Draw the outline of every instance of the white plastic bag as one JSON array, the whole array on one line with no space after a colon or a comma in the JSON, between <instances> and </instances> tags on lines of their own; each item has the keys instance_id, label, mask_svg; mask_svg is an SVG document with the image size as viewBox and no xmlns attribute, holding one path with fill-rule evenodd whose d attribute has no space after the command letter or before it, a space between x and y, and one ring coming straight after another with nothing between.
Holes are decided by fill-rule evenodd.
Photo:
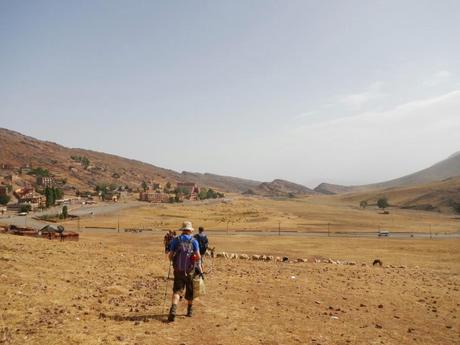
<instances>
[{"instance_id":1,"label":"white plastic bag","mask_svg":"<svg viewBox=\"0 0 460 345\"><path fill-rule=\"evenodd\" d=\"M206 292L204 280L202 277L198 276L196 276L193 280L193 298L196 298L206 294Z\"/></svg>"}]
</instances>

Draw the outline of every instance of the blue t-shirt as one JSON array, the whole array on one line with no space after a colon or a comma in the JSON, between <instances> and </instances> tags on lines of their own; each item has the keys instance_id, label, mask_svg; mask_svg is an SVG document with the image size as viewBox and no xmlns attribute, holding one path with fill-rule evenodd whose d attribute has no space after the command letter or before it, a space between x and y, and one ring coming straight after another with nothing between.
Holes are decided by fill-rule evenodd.
<instances>
[{"instance_id":1,"label":"blue t-shirt","mask_svg":"<svg viewBox=\"0 0 460 345\"><path fill-rule=\"evenodd\" d=\"M193 253L194 252L199 252L199 245L196 239L193 238L192 235L184 234L182 234L172 240L170 244L169 250L174 253L180 240L188 240L186 241L192 240Z\"/></svg>"}]
</instances>

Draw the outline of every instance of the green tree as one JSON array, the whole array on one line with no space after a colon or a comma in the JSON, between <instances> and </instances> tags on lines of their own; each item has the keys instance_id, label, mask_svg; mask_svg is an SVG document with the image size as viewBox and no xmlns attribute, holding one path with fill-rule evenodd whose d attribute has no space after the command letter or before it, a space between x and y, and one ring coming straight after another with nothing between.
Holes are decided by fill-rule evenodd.
<instances>
[{"instance_id":1,"label":"green tree","mask_svg":"<svg viewBox=\"0 0 460 345\"><path fill-rule=\"evenodd\" d=\"M20 207L20 212L30 212L32 208L30 204L22 204Z\"/></svg>"},{"instance_id":2,"label":"green tree","mask_svg":"<svg viewBox=\"0 0 460 345\"><path fill-rule=\"evenodd\" d=\"M65 220L68 216L68 209L67 205L64 205L62 209L62 215Z\"/></svg>"},{"instance_id":3,"label":"green tree","mask_svg":"<svg viewBox=\"0 0 460 345\"><path fill-rule=\"evenodd\" d=\"M141 186L145 193L147 191L148 187L148 186L146 182L147 181L142 181L142 182Z\"/></svg>"},{"instance_id":4,"label":"green tree","mask_svg":"<svg viewBox=\"0 0 460 345\"><path fill-rule=\"evenodd\" d=\"M360 207L364 209L368 206L368 202L365 200L364 200L360 202Z\"/></svg>"},{"instance_id":5,"label":"green tree","mask_svg":"<svg viewBox=\"0 0 460 345\"><path fill-rule=\"evenodd\" d=\"M203 187L202 189L201 187L199 194L198 193L198 198L201 200L207 199L207 194L208 190L207 189Z\"/></svg>"},{"instance_id":6,"label":"green tree","mask_svg":"<svg viewBox=\"0 0 460 345\"><path fill-rule=\"evenodd\" d=\"M54 205L55 201L54 193L51 187L46 187L44 192L46 199L46 207L49 207Z\"/></svg>"},{"instance_id":7,"label":"green tree","mask_svg":"<svg viewBox=\"0 0 460 345\"><path fill-rule=\"evenodd\" d=\"M81 160L80 160L82 164L85 169L90 165L90 162L88 158L86 157L81 157Z\"/></svg>"},{"instance_id":8,"label":"green tree","mask_svg":"<svg viewBox=\"0 0 460 345\"><path fill-rule=\"evenodd\" d=\"M5 195L0 195L0 204L3 205L7 205L11 198L9 197L11 196Z\"/></svg>"},{"instance_id":9,"label":"green tree","mask_svg":"<svg viewBox=\"0 0 460 345\"><path fill-rule=\"evenodd\" d=\"M452 202L452 207L455 212L459 214L460 214L460 203Z\"/></svg>"},{"instance_id":10,"label":"green tree","mask_svg":"<svg viewBox=\"0 0 460 345\"><path fill-rule=\"evenodd\" d=\"M209 199L213 199L217 198L217 194L211 187L207 192L207 198Z\"/></svg>"},{"instance_id":11,"label":"green tree","mask_svg":"<svg viewBox=\"0 0 460 345\"><path fill-rule=\"evenodd\" d=\"M385 208L389 207L389 205L388 201L386 197L381 197L383 198L379 198L377 202L377 206L380 208L384 210Z\"/></svg>"},{"instance_id":12,"label":"green tree","mask_svg":"<svg viewBox=\"0 0 460 345\"><path fill-rule=\"evenodd\" d=\"M32 175L46 177L50 176L49 175L49 171L46 169L39 167L35 168L34 168L27 174Z\"/></svg>"}]
</instances>

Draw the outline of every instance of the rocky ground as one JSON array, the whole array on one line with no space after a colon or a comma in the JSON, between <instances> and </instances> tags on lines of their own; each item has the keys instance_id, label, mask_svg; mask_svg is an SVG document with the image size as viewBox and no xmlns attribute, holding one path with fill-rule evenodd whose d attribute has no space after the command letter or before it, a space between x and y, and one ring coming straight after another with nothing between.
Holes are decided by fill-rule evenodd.
<instances>
[{"instance_id":1,"label":"rocky ground","mask_svg":"<svg viewBox=\"0 0 460 345\"><path fill-rule=\"evenodd\" d=\"M433 257L431 262L411 259L401 268L362 266L360 262L355 266L307 263L282 263L216 259L209 261L206 281L208 294L196 302L194 318L185 318L185 303L179 306L179 315L175 323L165 323L172 282L165 279L168 264L161 250L161 234L138 236L133 234L97 235L82 233L80 242L62 242L0 234L0 344L317 344L460 344L460 271L458 261L459 241L432 241L432 251L439 251L439 258ZM398 241L394 246L387 245L380 251L375 248L375 256L390 258L405 250ZM284 245L282 239L275 239L279 249ZM164 306L165 286L167 290L168 302ZM246 240L246 252L252 247ZM288 254L290 244L283 249ZM346 261L350 257L335 257ZM259 254L262 246L255 245ZM428 250L421 244L420 251ZM443 263L438 269L437 260Z\"/></svg>"}]
</instances>

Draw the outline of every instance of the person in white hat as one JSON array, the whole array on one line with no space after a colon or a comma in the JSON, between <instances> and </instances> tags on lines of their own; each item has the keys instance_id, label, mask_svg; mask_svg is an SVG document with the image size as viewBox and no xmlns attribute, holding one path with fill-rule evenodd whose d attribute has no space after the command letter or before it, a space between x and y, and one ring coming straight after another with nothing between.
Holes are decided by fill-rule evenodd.
<instances>
[{"instance_id":1,"label":"person in white hat","mask_svg":"<svg viewBox=\"0 0 460 345\"><path fill-rule=\"evenodd\" d=\"M179 301L181 292L185 289L185 298L188 303L186 316L190 317L192 316L193 294L193 279L196 271L203 277L200 261L201 257L197 240L192 237L193 227L191 221L185 221L180 229L183 232L171 242L170 247L169 257L173 265L174 271L174 278L172 302L167 321L174 322L177 311L177 305Z\"/></svg>"}]
</instances>

